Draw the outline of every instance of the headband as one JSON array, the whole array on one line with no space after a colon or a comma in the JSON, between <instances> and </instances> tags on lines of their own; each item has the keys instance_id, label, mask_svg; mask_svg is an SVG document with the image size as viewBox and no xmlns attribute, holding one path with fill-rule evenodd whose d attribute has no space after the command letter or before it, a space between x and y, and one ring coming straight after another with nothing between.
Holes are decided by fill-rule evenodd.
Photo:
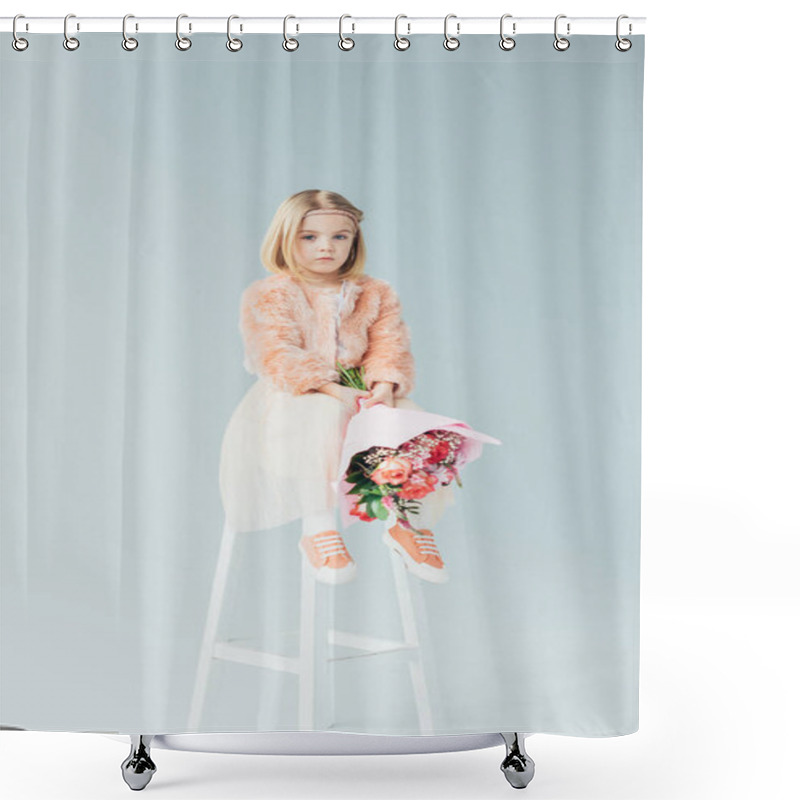
<instances>
[{"instance_id":1,"label":"headband","mask_svg":"<svg viewBox=\"0 0 800 800\"><path fill-rule=\"evenodd\" d=\"M331 208L321 208L308 211L303 218L317 214L327 214L334 213L346 215L352 220L357 228L358 226L358 221L355 215L351 212L345 209Z\"/></svg>"}]
</instances>

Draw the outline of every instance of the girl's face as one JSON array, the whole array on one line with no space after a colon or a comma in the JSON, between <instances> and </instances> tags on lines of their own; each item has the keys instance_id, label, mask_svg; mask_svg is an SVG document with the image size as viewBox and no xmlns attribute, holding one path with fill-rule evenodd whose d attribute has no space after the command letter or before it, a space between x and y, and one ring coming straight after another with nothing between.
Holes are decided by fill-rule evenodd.
<instances>
[{"instance_id":1,"label":"girl's face","mask_svg":"<svg viewBox=\"0 0 800 800\"><path fill-rule=\"evenodd\" d=\"M355 227L351 219L346 214L334 213L315 214L305 218L302 223L293 246L294 259L303 275L313 280L333 280L348 257L354 241Z\"/></svg>"}]
</instances>

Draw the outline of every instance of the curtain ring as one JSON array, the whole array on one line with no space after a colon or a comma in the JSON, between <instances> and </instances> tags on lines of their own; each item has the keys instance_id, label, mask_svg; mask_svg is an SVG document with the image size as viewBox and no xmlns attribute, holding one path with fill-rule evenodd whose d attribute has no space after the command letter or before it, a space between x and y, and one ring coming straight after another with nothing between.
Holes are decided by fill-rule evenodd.
<instances>
[{"instance_id":1,"label":"curtain ring","mask_svg":"<svg viewBox=\"0 0 800 800\"><path fill-rule=\"evenodd\" d=\"M180 29L180 20L183 18L188 18L188 14L179 14L176 19L176 40L175 44L176 48L182 51L188 50L191 47L192 43L191 39L181 36ZM189 28L191 32L191 24Z\"/></svg>"},{"instance_id":2,"label":"curtain ring","mask_svg":"<svg viewBox=\"0 0 800 800\"><path fill-rule=\"evenodd\" d=\"M500 40L499 45L502 50L507 51L513 49L516 43L514 38L505 35L503 29L504 20L513 16L510 14L503 14L500 20ZM515 23L512 23L512 33L515 33Z\"/></svg>"},{"instance_id":3,"label":"curtain ring","mask_svg":"<svg viewBox=\"0 0 800 800\"><path fill-rule=\"evenodd\" d=\"M74 37L70 37L67 32L68 22L69 18L75 18L76 14L67 14L64 19L64 39L63 44L64 48L70 51L74 51L79 47L80 43L78 39Z\"/></svg>"},{"instance_id":4,"label":"curtain ring","mask_svg":"<svg viewBox=\"0 0 800 800\"><path fill-rule=\"evenodd\" d=\"M566 14L560 14L555 17L554 28L555 40L553 44L554 48L559 51L564 51L570 47L570 41L566 38L560 37L558 31L558 21L562 18L567 18ZM567 36L570 32L570 24L568 21L567 26Z\"/></svg>"},{"instance_id":5,"label":"curtain ring","mask_svg":"<svg viewBox=\"0 0 800 800\"><path fill-rule=\"evenodd\" d=\"M403 14L395 16L395 37L394 46L396 49L401 51L406 50L410 47L410 39L399 36L398 28L399 18L407 18L407 16ZM407 23L408 32L406 33L410 34L410 23Z\"/></svg>"},{"instance_id":6,"label":"curtain ring","mask_svg":"<svg viewBox=\"0 0 800 800\"><path fill-rule=\"evenodd\" d=\"M285 51L295 51L299 46L299 40L287 36L287 22L290 18L295 19L297 18L292 15L288 15L284 17L283 32L284 41L281 43ZM297 25L297 29L299 32L299 25Z\"/></svg>"},{"instance_id":7,"label":"curtain ring","mask_svg":"<svg viewBox=\"0 0 800 800\"><path fill-rule=\"evenodd\" d=\"M447 31L447 24L449 19L458 16L452 13L447 15L444 20L444 37L443 46L450 51L456 50L460 45L460 40L455 36L450 36ZM460 31L460 23L457 21L457 35Z\"/></svg>"},{"instance_id":8,"label":"curtain ring","mask_svg":"<svg viewBox=\"0 0 800 800\"><path fill-rule=\"evenodd\" d=\"M226 46L229 51L233 52L237 52L242 49L243 45L242 40L231 36L231 21L234 19L239 19L238 15L229 15L227 23L227 39Z\"/></svg>"},{"instance_id":9,"label":"curtain ring","mask_svg":"<svg viewBox=\"0 0 800 800\"><path fill-rule=\"evenodd\" d=\"M126 30L127 19L135 17L131 14L127 14L123 17L122 26L122 35L123 37L121 45L126 51L134 51L138 46L138 39L128 36Z\"/></svg>"},{"instance_id":10,"label":"curtain ring","mask_svg":"<svg viewBox=\"0 0 800 800\"><path fill-rule=\"evenodd\" d=\"M339 20L339 40L338 45L340 49L347 51L352 50L356 42L351 38L343 36L342 27L343 20L347 17L352 18L349 14L342 14ZM352 22L352 33L355 29L355 25Z\"/></svg>"},{"instance_id":11,"label":"curtain ring","mask_svg":"<svg viewBox=\"0 0 800 800\"><path fill-rule=\"evenodd\" d=\"M28 48L29 43L26 39L18 36L17 31L17 20L21 18L25 18L24 15L18 14L13 18L12 27L12 47L19 52L23 51Z\"/></svg>"},{"instance_id":12,"label":"curtain ring","mask_svg":"<svg viewBox=\"0 0 800 800\"><path fill-rule=\"evenodd\" d=\"M630 39L620 37L620 22L623 18L628 19L628 15L621 15L617 18L616 25L616 39L615 46L618 51L624 52L628 50L632 47L632 43ZM629 32L628 30L629 36L632 31L632 27L630 23L628 24Z\"/></svg>"}]
</instances>

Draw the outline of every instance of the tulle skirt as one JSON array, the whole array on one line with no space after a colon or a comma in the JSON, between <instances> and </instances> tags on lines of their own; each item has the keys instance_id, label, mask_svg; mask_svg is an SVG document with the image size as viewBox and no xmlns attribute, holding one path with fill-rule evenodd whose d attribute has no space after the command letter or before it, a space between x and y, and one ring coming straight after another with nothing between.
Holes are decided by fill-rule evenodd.
<instances>
[{"instance_id":1,"label":"tulle skirt","mask_svg":"<svg viewBox=\"0 0 800 800\"><path fill-rule=\"evenodd\" d=\"M227 523L236 530L242 532L275 528L307 515L338 508L338 496L332 484L336 479L345 431L352 414L340 400L320 392L295 395L275 387L266 380L258 379L246 393L232 415L224 433L220 461L220 490ZM418 519L419 524L432 528L452 501L452 486L438 488L423 500ZM405 397L395 400L395 408L423 409L409 398Z\"/></svg>"}]
</instances>

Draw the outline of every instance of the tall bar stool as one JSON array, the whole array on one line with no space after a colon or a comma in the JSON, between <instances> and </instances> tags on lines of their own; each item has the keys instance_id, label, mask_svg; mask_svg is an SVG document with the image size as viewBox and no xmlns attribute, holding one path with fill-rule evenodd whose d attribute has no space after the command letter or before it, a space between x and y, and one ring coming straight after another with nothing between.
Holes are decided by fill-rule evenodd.
<instances>
[{"instance_id":1,"label":"tall bar stool","mask_svg":"<svg viewBox=\"0 0 800 800\"><path fill-rule=\"evenodd\" d=\"M201 648L188 724L188 732L198 732L212 666L215 661L227 661L297 674L299 683L298 721L300 730L316 730L315 685L318 664L327 670L330 662L365 657L375 657L405 651L416 707L420 735L434 733L429 689L420 649L420 633L428 640L424 599L418 584L413 592L407 569L400 555L386 547L391 561L396 595L403 628L403 639L379 638L327 627L325 654L316 654L317 585L325 591L335 591L338 586L320 584L315 578L312 569L302 561L302 555L298 552L302 570L300 615L299 652L297 656L288 656L246 647L218 637L220 619L231 569L233 551L237 532L225 521ZM335 646L357 652L343 655L330 655ZM391 516L384 524L389 527L395 522Z\"/></svg>"}]
</instances>

